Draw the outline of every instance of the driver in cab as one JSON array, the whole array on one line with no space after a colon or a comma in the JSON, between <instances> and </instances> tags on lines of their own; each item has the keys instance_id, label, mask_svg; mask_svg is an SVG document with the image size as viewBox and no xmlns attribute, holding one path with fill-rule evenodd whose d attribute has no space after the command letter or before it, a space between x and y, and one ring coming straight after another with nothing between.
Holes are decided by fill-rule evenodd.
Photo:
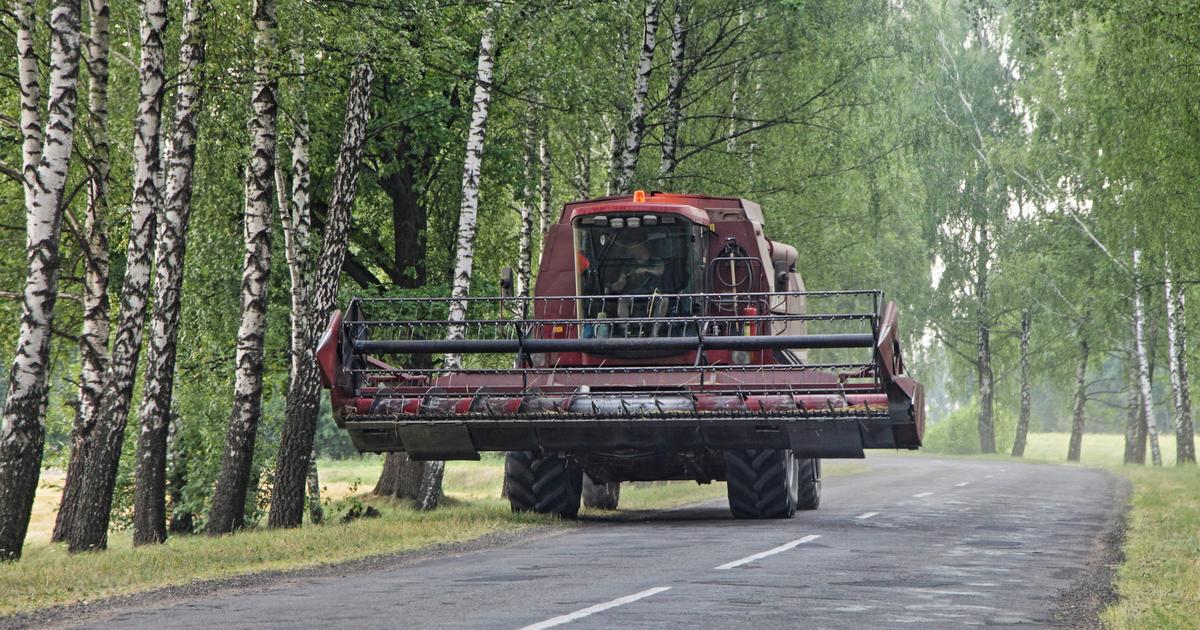
<instances>
[{"instance_id":1,"label":"driver in cab","mask_svg":"<svg viewBox=\"0 0 1200 630\"><path fill-rule=\"evenodd\" d=\"M645 241L627 246L627 259L621 267L621 272L613 281L606 284L606 292L611 295L648 295L660 290L665 269L665 262L661 259L654 259L649 244Z\"/></svg>"}]
</instances>

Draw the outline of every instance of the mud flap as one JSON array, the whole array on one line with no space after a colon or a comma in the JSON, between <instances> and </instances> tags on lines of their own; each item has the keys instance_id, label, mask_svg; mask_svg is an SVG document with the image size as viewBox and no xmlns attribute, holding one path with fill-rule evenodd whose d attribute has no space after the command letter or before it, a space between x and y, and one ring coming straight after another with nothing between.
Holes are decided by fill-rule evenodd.
<instances>
[{"instance_id":1,"label":"mud flap","mask_svg":"<svg viewBox=\"0 0 1200 630\"><path fill-rule=\"evenodd\" d=\"M440 423L436 425L428 424L417 424L396 426L396 432L410 458L419 461L442 460L479 460L480 456L474 444L468 428L462 424L450 424Z\"/></svg>"},{"instance_id":2,"label":"mud flap","mask_svg":"<svg viewBox=\"0 0 1200 630\"><path fill-rule=\"evenodd\" d=\"M798 458L864 458L864 437L860 429L860 422L854 421L823 421L825 422L795 423L788 429L788 437L791 449Z\"/></svg>"}]
</instances>

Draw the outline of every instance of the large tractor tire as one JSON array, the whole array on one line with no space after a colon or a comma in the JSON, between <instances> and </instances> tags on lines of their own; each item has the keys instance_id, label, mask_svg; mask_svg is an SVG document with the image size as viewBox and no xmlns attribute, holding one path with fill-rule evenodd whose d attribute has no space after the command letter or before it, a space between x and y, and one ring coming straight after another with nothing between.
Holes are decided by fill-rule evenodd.
<instances>
[{"instance_id":1,"label":"large tractor tire","mask_svg":"<svg viewBox=\"0 0 1200 630\"><path fill-rule=\"evenodd\" d=\"M532 512L555 515L564 518L575 518L579 512L583 471L577 464L557 456L537 457L526 451L514 451L507 454L505 464L505 482L511 507L514 512Z\"/></svg>"},{"instance_id":2,"label":"large tractor tire","mask_svg":"<svg viewBox=\"0 0 1200 630\"><path fill-rule=\"evenodd\" d=\"M585 473L583 479L582 493L583 505L589 508L605 510L616 510L618 506L620 493L620 482L596 483Z\"/></svg>"},{"instance_id":3,"label":"large tractor tire","mask_svg":"<svg viewBox=\"0 0 1200 630\"><path fill-rule=\"evenodd\" d=\"M798 505L801 470L800 462L789 449L738 450L725 450L728 499L731 511L736 518L759 519L793 517Z\"/></svg>"},{"instance_id":4,"label":"large tractor tire","mask_svg":"<svg viewBox=\"0 0 1200 630\"><path fill-rule=\"evenodd\" d=\"M819 508L821 487L821 468L819 459L798 459L799 472L798 481L798 495L797 510L815 510Z\"/></svg>"}]
</instances>

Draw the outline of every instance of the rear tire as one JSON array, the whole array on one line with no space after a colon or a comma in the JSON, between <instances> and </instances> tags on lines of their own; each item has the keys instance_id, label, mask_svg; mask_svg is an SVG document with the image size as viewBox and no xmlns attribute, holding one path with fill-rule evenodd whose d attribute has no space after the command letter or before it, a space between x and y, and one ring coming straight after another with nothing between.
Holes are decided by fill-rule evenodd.
<instances>
[{"instance_id":1,"label":"rear tire","mask_svg":"<svg viewBox=\"0 0 1200 630\"><path fill-rule=\"evenodd\" d=\"M576 464L558 456L536 457L526 450L507 453L505 464L505 479L511 508L515 512L532 512L555 515L564 518L576 518L580 505L583 470Z\"/></svg>"},{"instance_id":2,"label":"rear tire","mask_svg":"<svg viewBox=\"0 0 1200 630\"><path fill-rule=\"evenodd\" d=\"M725 450L728 499L731 511L736 518L760 519L771 518L791 518L794 514L800 499L799 495L801 463L788 449L736 450Z\"/></svg>"},{"instance_id":3,"label":"rear tire","mask_svg":"<svg viewBox=\"0 0 1200 630\"><path fill-rule=\"evenodd\" d=\"M821 481L820 460L813 457L813 459L797 459L799 468L798 485L798 495L797 510L817 510L820 503Z\"/></svg>"},{"instance_id":4,"label":"rear tire","mask_svg":"<svg viewBox=\"0 0 1200 630\"><path fill-rule=\"evenodd\" d=\"M584 474L582 489L583 506L590 508L605 510L616 510L619 504L620 482L595 483L588 474Z\"/></svg>"}]
</instances>

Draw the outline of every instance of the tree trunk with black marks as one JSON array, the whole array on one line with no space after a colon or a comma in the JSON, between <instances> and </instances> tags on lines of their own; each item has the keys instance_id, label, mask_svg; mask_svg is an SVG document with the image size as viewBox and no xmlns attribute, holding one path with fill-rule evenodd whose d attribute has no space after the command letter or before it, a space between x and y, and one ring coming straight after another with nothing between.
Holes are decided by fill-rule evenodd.
<instances>
[{"instance_id":1,"label":"tree trunk with black marks","mask_svg":"<svg viewBox=\"0 0 1200 630\"><path fill-rule=\"evenodd\" d=\"M39 112L38 64L33 41L34 1L22 0L16 5L17 21L18 75L21 87L22 166L26 213L26 277L15 357L11 366L0 431L0 561L20 558L36 491L44 442L43 420L47 403L47 373L59 268L59 240L62 216L62 199L72 152L77 98L77 79L80 56L80 13L78 0L55 0L50 12L51 40L47 117L44 135Z\"/></svg>"},{"instance_id":2,"label":"tree trunk with black marks","mask_svg":"<svg viewBox=\"0 0 1200 630\"><path fill-rule=\"evenodd\" d=\"M134 160L134 185L131 224L116 332L105 375L105 390L91 435L83 477L80 483L73 522L67 537L71 552L105 548L114 489L140 352L150 287L154 247L156 214L161 205L161 192L159 188L161 112L165 82L165 58L164 39L167 17L165 0L144 0L141 4L141 56L139 70L139 94L133 150Z\"/></svg>"},{"instance_id":3,"label":"tree trunk with black marks","mask_svg":"<svg viewBox=\"0 0 1200 630\"><path fill-rule=\"evenodd\" d=\"M686 41L687 31L685 24L685 18L687 10L687 0L676 0L672 24L672 42L667 90L666 116L663 125L663 136L661 142L661 159L659 173L659 186L665 188L673 174L678 163L676 154L678 143L679 125L682 114L682 98L684 86Z\"/></svg>"},{"instance_id":4,"label":"tree trunk with black marks","mask_svg":"<svg viewBox=\"0 0 1200 630\"><path fill-rule=\"evenodd\" d=\"M984 224L979 226L976 253L976 266L975 287L978 298L977 325L977 357L976 362L979 399L979 415L977 421L981 452L986 454L996 452L994 420L994 401L995 381L992 363L992 353L990 341L990 325L988 312L990 293L988 262L990 247L988 226Z\"/></svg>"},{"instance_id":5,"label":"tree trunk with black marks","mask_svg":"<svg viewBox=\"0 0 1200 630\"><path fill-rule=\"evenodd\" d=\"M1162 466L1162 461L1157 436L1157 431L1152 407L1153 403L1149 364L1145 338L1145 311L1142 292L1140 271L1141 251L1136 248L1132 254L1134 286L1134 307L1135 355L1137 359L1139 388L1146 433L1150 446L1153 466Z\"/></svg>"},{"instance_id":6,"label":"tree trunk with black marks","mask_svg":"<svg viewBox=\"0 0 1200 630\"><path fill-rule=\"evenodd\" d=\"M155 307L150 326L136 456L133 540L135 545L160 543L166 540L167 532L165 497L168 426L170 422L187 231L190 215L200 93L205 46L201 11L196 0L184 0L177 95L166 167L163 207L157 230L157 250L155 256Z\"/></svg>"},{"instance_id":7,"label":"tree trunk with black marks","mask_svg":"<svg viewBox=\"0 0 1200 630\"><path fill-rule=\"evenodd\" d=\"M64 542L73 521L79 486L82 476L88 442L84 438L91 433L103 394L103 379L107 364L109 332L108 293L109 267L109 249L104 224L107 211L107 197L110 162L108 127L109 28L110 10L108 0L89 0L90 27L83 58L89 74L88 107L89 111L88 136L90 140L89 175L86 213L83 226L83 321L79 340L81 369L80 378L79 404L71 436L72 447L59 508L51 538L52 542Z\"/></svg>"},{"instance_id":8,"label":"tree trunk with black marks","mask_svg":"<svg viewBox=\"0 0 1200 630\"><path fill-rule=\"evenodd\" d=\"M1026 308L1022 312L1019 353L1020 373L1020 409L1012 452L1013 457L1022 457L1025 450L1030 421L1031 398L1029 377L1030 367L1029 344L1031 332L1032 315L1030 310Z\"/></svg>"},{"instance_id":9,"label":"tree trunk with black marks","mask_svg":"<svg viewBox=\"0 0 1200 630\"><path fill-rule=\"evenodd\" d=\"M1184 288L1173 281L1171 268L1168 262L1165 266L1165 281L1164 285L1167 315L1168 355L1175 415L1176 442L1177 446L1176 465L1196 462L1193 426L1190 405L1189 382L1187 368L1187 346L1186 337Z\"/></svg>"},{"instance_id":10,"label":"tree trunk with black marks","mask_svg":"<svg viewBox=\"0 0 1200 630\"><path fill-rule=\"evenodd\" d=\"M288 391L286 417L282 432L268 522L270 527L299 527L303 520L307 478L311 470L313 443L319 404L320 385L315 353L322 323L328 319L334 307L341 270L346 254L351 212L357 190L358 173L365 144L373 71L367 63L361 63L355 67L350 79L342 141L336 164L333 187L316 274L311 285L300 283L305 303L298 306L312 311L300 319L306 331L301 339L292 338L304 346L297 352L293 347L293 367Z\"/></svg>"},{"instance_id":11,"label":"tree trunk with black marks","mask_svg":"<svg viewBox=\"0 0 1200 630\"><path fill-rule=\"evenodd\" d=\"M1128 379L1127 418L1125 434L1124 464L1145 464L1146 444L1145 420L1142 415L1144 409L1141 403L1140 393L1139 376L1136 354L1131 344L1129 351L1126 371Z\"/></svg>"},{"instance_id":12,"label":"tree trunk with black marks","mask_svg":"<svg viewBox=\"0 0 1200 630\"><path fill-rule=\"evenodd\" d=\"M541 239L542 249L544 249L545 237L553 220L551 214L552 196L552 181L551 158L549 148L549 131L543 127L540 131L538 141L539 183L539 231Z\"/></svg>"},{"instance_id":13,"label":"tree trunk with black marks","mask_svg":"<svg viewBox=\"0 0 1200 630\"><path fill-rule=\"evenodd\" d=\"M1089 356L1089 345L1085 334L1081 327L1079 334L1079 362L1077 366L1075 391L1074 396L1072 430L1070 435L1068 453L1067 457L1068 461L1076 462L1080 461L1082 438L1085 426L1086 384L1087 363Z\"/></svg>"},{"instance_id":14,"label":"tree trunk with black marks","mask_svg":"<svg viewBox=\"0 0 1200 630\"><path fill-rule=\"evenodd\" d=\"M634 181L635 171L645 132L646 103L657 40L657 29L661 0L649 0L646 4L642 45L635 80L626 134L620 155L619 168L615 183L616 193L621 194L630 193Z\"/></svg>"},{"instance_id":15,"label":"tree trunk with black marks","mask_svg":"<svg viewBox=\"0 0 1200 630\"><path fill-rule=\"evenodd\" d=\"M272 67L275 53L276 24L274 0L255 0L253 14L255 29L254 43L256 59L249 126L252 154L245 176L244 240L245 247L241 291L241 319L237 339L234 398L220 472L216 482L207 529L209 534L225 534L241 528L244 524L246 498L252 470L254 448L261 411L263 368L263 340L266 326L267 284L271 262L271 216L273 179L276 154L277 79Z\"/></svg>"},{"instance_id":16,"label":"tree trunk with black marks","mask_svg":"<svg viewBox=\"0 0 1200 630\"><path fill-rule=\"evenodd\" d=\"M488 6L480 42L471 119L463 168L462 191L453 277L452 298L450 305L448 339L461 339L464 334L462 327L453 323L465 320L467 304L465 300L470 290L478 212L482 158L490 105L494 58L494 23L501 6L499 0L493 0ZM434 461L425 463L417 499L417 508L423 510L435 509L441 499L444 462ZM446 368L455 369L461 368L461 356L448 354L445 359Z\"/></svg>"},{"instance_id":17,"label":"tree trunk with black marks","mask_svg":"<svg viewBox=\"0 0 1200 630\"><path fill-rule=\"evenodd\" d=\"M531 116L526 125L523 138L524 142L522 160L522 179L518 202L520 223L518 238L518 254L516 280L516 294L522 297L529 296L533 259L533 236L535 193L535 171L534 166L536 147L534 123ZM540 161L536 170L540 171Z\"/></svg>"}]
</instances>

